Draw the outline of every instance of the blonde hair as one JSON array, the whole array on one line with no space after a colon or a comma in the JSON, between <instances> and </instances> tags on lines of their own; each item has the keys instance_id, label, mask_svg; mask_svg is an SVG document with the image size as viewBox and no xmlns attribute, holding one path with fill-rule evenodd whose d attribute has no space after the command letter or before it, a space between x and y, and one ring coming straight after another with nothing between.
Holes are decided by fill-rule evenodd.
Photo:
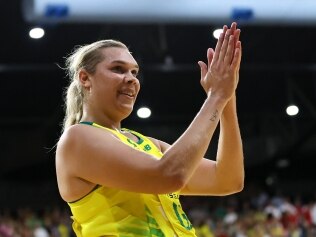
<instances>
[{"instance_id":1,"label":"blonde hair","mask_svg":"<svg viewBox=\"0 0 316 237\"><path fill-rule=\"evenodd\" d=\"M76 124L81 120L83 112L83 103L85 98L85 94L84 89L81 85L79 81L79 71L83 69L92 74L95 72L96 65L104 59L104 55L101 53L101 49L106 48L112 47L127 48L126 45L119 41L113 40L101 40L91 44L77 47L66 59L66 65L67 75L69 76L70 82L69 86L66 88L64 97L65 101L64 108L65 106L65 116L63 122L63 131L70 126Z\"/></svg>"}]
</instances>

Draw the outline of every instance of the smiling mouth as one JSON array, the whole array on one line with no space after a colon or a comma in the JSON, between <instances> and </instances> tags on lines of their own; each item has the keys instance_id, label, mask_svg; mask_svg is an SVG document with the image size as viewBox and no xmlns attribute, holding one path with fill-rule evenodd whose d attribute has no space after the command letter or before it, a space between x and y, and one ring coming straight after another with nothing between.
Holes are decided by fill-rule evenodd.
<instances>
[{"instance_id":1,"label":"smiling mouth","mask_svg":"<svg viewBox=\"0 0 316 237\"><path fill-rule=\"evenodd\" d=\"M120 92L120 94L125 95L131 98L134 98L135 96L136 95L130 92Z\"/></svg>"}]
</instances>

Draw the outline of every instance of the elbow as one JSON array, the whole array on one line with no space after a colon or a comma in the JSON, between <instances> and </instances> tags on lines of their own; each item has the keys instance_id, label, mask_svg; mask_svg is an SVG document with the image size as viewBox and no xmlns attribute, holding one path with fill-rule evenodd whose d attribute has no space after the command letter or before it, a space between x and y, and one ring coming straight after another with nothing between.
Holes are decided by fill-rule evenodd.
<instances>
[{"instance_id":1,"label":"elbow","mask_svg":"<svg viewBox=\"0 0 316 237\"><path fill-rule=\"evenodd\" d=\"M169 193L176 192L180 190L185 186L186 182L185 176L180 173L173 173L171 174L164 174L163 176L164 184L163 193Z\"/></svg>"},{"instance_id":2,"label":"elbow","mask_svg":"<svg viewBox=\"0 0 316 237\"><path fill-rule=\"evenodd\" d=\"M232 194L233 193L237 193L242 191L244 187L244 171L242 168L242 171L233 176L233 180L232 178L230 182L229 182Z\"/></svg>"},{"instance_id":3,"label":"elbow","mask_svg":"<svg viewBox=\"0 0 316 237\"><path fill-rule=\"evenodd\" d=\"M185 186L187 182L187 178L183 173L180 173L172 175L172 180L174 180L174 191L178 191L183 189Z\"/></svg>"},{"instance_id":4,"label":"elbow","mask_svg":"<svg viewBox=\"0 0 316 237\"><path fill-rule=\"evenodd\" d=\"M241 192L244 188L244 177L240 177L240 178L235 179L234 183L233 181L232 184L230 186L230 194L233 194Z\"/></svg>"},{"instance_id":5,"label":"elbow","mask_svg":"<svg viewBox=\"0 0 316 237\"><path fill-rule=\"evenodd\" d=\"M222 186L217 193L217 195L222 196L230 195L238 193L242 191L244 187L243 183L238 183L240 184L236 184L230 185Z\"/></svg>"},{"instance_id":6,"label":"elbow","mask_svg":"<svg viewBox=\"0 0 316 237\"><path fill-rule=\"evenodd\" d=\"M172 169L164 167L160 167L157 177L157 183L159 183L156 190L157 194L165 194L179 191L180 190L186 185L187 179L184 170L180 169L181 168L173 169Z\"/></svg>"},{"instance_id":7,"label":"elbow","mask_svg":"<svg viewBox=\"0 0 316 237\"><path fill-rule=\"evenodd\" d=\"M240 192L244 189L245 173L244 169L241 169L241 171L239 175L237 176L235 184L236 191L237 192L235 193Z\"/></svg>"},{"instance_id":8,"label":"elbow","mask_svg":"<svg viewBox=\"0 0 316 237\"><path fill-rule=\"evenodd\" d=\"M232 189L232 193L237 193L241 192L244 188L244 181L243 180L240 182L236 183Z\"/></svg>"},{"instance_id":9,"label":"elbow","mask_svg":"<svg viewBox=\"0 0 316 237\"><path fill-rule=\"evenodd\" d=\"M220 193L220 195L224 195L222 196L234 194L241 192L244 188L244 177L240 177L233 180L227 181L229 180L227 180L221 184L219 189L221 190Z\"/></svg>"},{"instance_id":10,"label":"elbow","mask_svg":"<svg viewBox=\"0 0 316 237\"><path fill-rule=\"evenodd\" d=\"M168 179L164 179L164 181L163 182L160 178L159 184L154 187L156 188L148 193L155 194L168 194L180 191L181 190L182 190L185 185L185 181L184 183L183 180L176 177L169 177Z\"/></svg>"}]
</instances>

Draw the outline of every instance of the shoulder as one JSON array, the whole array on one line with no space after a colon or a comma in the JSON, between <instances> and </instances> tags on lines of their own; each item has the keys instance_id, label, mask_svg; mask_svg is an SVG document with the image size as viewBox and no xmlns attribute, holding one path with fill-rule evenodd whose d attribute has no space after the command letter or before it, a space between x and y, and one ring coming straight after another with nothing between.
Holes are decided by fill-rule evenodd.
<instances>
[{"instance_id":1,"label":"shoulder","mask_svg":"<svg viewBox=\"0 0 316 237\"><path fill-rule=\"evenodd\" d=\"M82 137L84 133L87 133L86 129L84 129L84 127L80 125L72 125L64 131L59 140L57 144L57 151L61 149L64 149L69 146L73 147L75 145L79 142L80 142L80 137Z\"/></svg>"},{"instance_id":2,"label":"shoulder","mask_svg":"<svg viewBox=\"0 0 316 237\"><path fill-rule=\"evenodd\" d=\"M55 157L56 167L58 171L66 172L72 176L76 176L81 177L83 170L89 167L88 163L92 160L96 160L100 157L104 158L114 151L116 148L115 144L115 140L119 140L115 136L106 130L91 126L79 124L73 125L65 130L61 136L57 144L56 153Z\"/></svg>"},{"instance_id":3,"label":"shoulder","mask_svg":"<svg viewBox=\"0 0 316 237\"><path fill-rule=\"evenodd\" d=\"M61 136L57 144L56 155L61 154L67 155L79 153L83 151L86 148L93 144L100 139L105 141L108 139L112 139L115 137L111 133L105 130L91 126L79 124L76 124L66 129Z\"/></svg>"},{"instance_id":4,"label":"shoulder","mask_svg":"<svg viewBox=\"0 0 316 237\"><path fill-rule=\"evenodd\" d=\"M72 125L72 126L66 129L65 130L62 134L57 144L56 153L56 160L57 164L61 163L64 165L65 161L69 162L71 157L73 157L72 154L74 154L78 149L84 141L81 140L85 138L84 134L88 132L82 127L84 126L76 125Z\"/></svg>"}]
</instances>

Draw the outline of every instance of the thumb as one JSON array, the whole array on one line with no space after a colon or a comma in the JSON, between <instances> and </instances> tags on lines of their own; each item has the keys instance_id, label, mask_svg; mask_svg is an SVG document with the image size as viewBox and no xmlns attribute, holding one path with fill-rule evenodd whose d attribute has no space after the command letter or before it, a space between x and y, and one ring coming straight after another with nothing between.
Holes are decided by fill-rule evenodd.
<instances>
[{"instance_id":1,"label":"thumb","mask_svg":"<svg viewBox=\"0 0 316 237\"><path fill-rule=\"evenodd\" d=\"M202 61L198 61L198 65L200 66L201 74L201 79L202 81L205 77L207 72L207 65Z\"/></svg>"},{"instance_id":2,"label":"thumb","mask_svg":"<svg viewBox=\"0 0 316 237\"><path fill-rule=\"evenodd\" d=\"M208 66L209 68L213 60L214 54L214 50L211 48L210 47L207 51Z\"/></svg>"}]
</instances>

